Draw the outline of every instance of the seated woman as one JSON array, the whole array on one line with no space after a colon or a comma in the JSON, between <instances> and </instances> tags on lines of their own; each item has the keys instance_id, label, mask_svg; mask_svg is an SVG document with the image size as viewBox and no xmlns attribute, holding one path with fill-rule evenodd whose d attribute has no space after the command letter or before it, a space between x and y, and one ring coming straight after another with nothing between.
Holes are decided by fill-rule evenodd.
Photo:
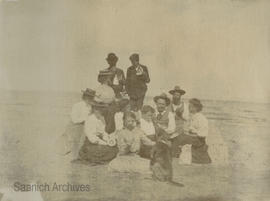
<instances>
[{"instance_id":1,"label":"seated woman","mask_svg":"<svg viewBox=\"0 0 270 201\"><path fill-rule=\"evenodd\" d=\"M89 116L85 123L84 131L86 135L86 137L83 145L79 153L81 161L82 160L84 160L94 164L104 164L110 161L114 158L116 157L118 151L117 146L109 143L109 136L107 132L106 134L105 127L105 121L103 115L104 110L106 110L106 105L105 105L101 103L94 102L92 106L93 112L93 114Z\"/></svg>"},{"instance_id":2,"label":"seated woman","mask_svg":"<svg viewBox=\"0 0 270 201\"><path fill-rule=\"evenodd\" d=\"M93 101L95 95L95 91L87 88L85 91L81 91L83 92L81 101L73 105L70 117L71 117L71 120L66 129L64 133L57 141L58 154L59 153L65 155L70 153L71 156L72 154L72 160L77 159L79 151L83 143L85 136L83 130L85 121L92 112L92 107L91 105Z\"/></svg>"},{"instance_id":3,"label":"seated woman","mask_svg":"<svg viewBox=\"0 0 270 201\"><path fill-rule=\"evenodd\" d=\"M117 157L109 163L109 170L113 171L122 172L129 172L145 174L151 174L150 167L150 161L146 159L142 158L138 155L140 148L141 144L154 145L155 143L145 136L142 130L136 127L136 117L134 113L130 112L125 112L123 119L124 124L124 128L116 133L119 152Z\"/></svg>"},{"instance_id":4,"label":"seated woman","mask_svg":"<svg viewBox=\"0 0 270 201\"><path fill-rule=\"evenodd\" d=\"M194 98L194 99L189 100L189 111L191 116L190 119L190 123L188 128L183 135L179 135L178 139L178 144L181 145L190 144L192 145L191 149L192 155L192 163L196 163L203 164L211 163L211 158L209 157L208 150L208 145L207 145L205 140L208 135L208 121L205 116L201 113L203 106L200 101L200 100Z\"/></svg>"},{"instance_id":5,"label":"seated woman","mask_svg":"<svg viewBox=\"0 0 270 201\"><path fill-rule=\"evenodd\" d=\"M155 131L155 127L153 122L152 119L154 115L155 111L154 108L149 105L144 105L141 110L140 128L150 140L155 141L156 139ZM153 146L142 145L140 151L139 155L144 158L146 158L150 159L150 154L152 147Z\"/></svg>"}]
</instances>

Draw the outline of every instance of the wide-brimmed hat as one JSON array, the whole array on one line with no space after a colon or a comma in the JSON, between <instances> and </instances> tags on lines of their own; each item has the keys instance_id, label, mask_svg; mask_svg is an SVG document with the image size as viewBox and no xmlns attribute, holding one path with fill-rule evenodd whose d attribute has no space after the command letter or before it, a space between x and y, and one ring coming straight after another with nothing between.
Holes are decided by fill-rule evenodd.
<instances>
[{"instance_id":1,"label":"wide-brimmed hat","mask_svg":"<svg viewBox=\"0 0 270 201\"><path fill-rule=\"evenodd\" d=\"M95 90L94 90L87 88L85 89L87 90L82 90L83 96L95 97L95 93L96 94Z\"/></svg>"},{"instance_id":2,"label":"wide-brimmed hat","mask_svg":"<svg viewBox=\"0 0 270 201\"><path fill-rule=\"evenodd\" d=\"M106 59L108 61L116 61L114 62L118 61L118 57L114 54L116 53L109 53Z\"/></svg>"},{"instance_id":3,"label":"wide-brimmed hat","mask_svg":"<svg viewBox=\"0 0 270 201\"><path fill-rule=\"evenodd\" d=\"M169 91L169 93L173 95L176 91L177 92L181 94L182 95L184 95L186 93L185 90L181 89L181 87L179 86L175 86L174 89Z\"/></svg>"},{"instance_id":4,"label":"wide-brimmed hat","mask_svg":"<svg viewBox=\"0 0 270 201\"><path fill-rule=\"evenodd\" d=\"M154 102L156 102L160 99L164 99L166 102L167 107L170 103L170 99L167 97L166 93L162 93L161 95L157 96L154 97Z\"/></svg>"},{"instance_id":5,"label":"wide-brimmed hat","mask_svg":"<svg viewBox=\"0 0 270 201\"><path fill-rule=\"evenodd\" d=\"M189 100L189 103L193 105L197 108L198 112L202 110L203 108L203 106L200 100L196 98L193 98Z\"/></svg>"},{"instance_id":6,"label":"wide-brimmed hat","mask_svg":"<svg viewBox=\"0 0 270 201\"><path fill-rule=\"evenodd\" d=\"M98 100L94 99L91 104L93 108L105 108L109 106L109 104L97 101Z\"/></svg>"}]
</instances>

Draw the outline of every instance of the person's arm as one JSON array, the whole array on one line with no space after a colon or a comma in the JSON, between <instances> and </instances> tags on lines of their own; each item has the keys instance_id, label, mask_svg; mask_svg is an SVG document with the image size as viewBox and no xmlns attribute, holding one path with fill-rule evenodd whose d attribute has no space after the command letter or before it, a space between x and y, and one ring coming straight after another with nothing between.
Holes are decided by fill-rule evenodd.
<instances>
[{"instance_id":1,"label":"person's arm","mask_svg":"<svg viewBox=\"0 0 270 201\"><path fill-rule=\"evenodd\" d=\"M187 121L187 119L188 121L190 117L188 116L190 116L189 113L188 103L183 102L184 106L184 108L183 106L184 110L182 114L182 118Z\"/></svg>"},{"instance_id":2,"label":"person's arm","mask_svg":"<svg viewBox=\"0 0 270 201\"><path fill-rule=\"evenodd\" d=\"M119 113L116 113L114 117L115 119L115 124L116 130L120 130L123 129L123 113L121 112L117 112Z\"/></svg>"},{"instance_id":3,"label":"person's arm","mask_svg":"<svg viewBox=\"0 0 270 201\"><path fill-rule=\"evenodd\" d=\"M196 121L196 127L191 127L190 131L193 133L195 133L200 137L204 137L208 136L208 120L203 116L201 116L197 118Z\"/></svg>"},{"instance_id":4,"label":"person's arm","mask_svg":"<svg viewBox=\"0 0 270 201\"><path fill-rule=\"evenodd\" d=\"M104 82L103 81L102 75L101 77L99 72L98 77L98 82L100 83Z\"/></svg>"},{"instance_id":5,"label":"person's arm","mask_svg":"<svg viewBox=\"0 0 270 201\"><path fill-rule=\"evenodd\" d=\"M147 67L142 67L143 69L143 71L141 75L137 75L139 78L140 79L144 81L145 83L149 83L150 81L150 79Z\"/></svg>"},{"instance_id":6,"label":"person's arm","mask_svg":"<svg viewBox=\"0 0 270 201\"><path fill-rule=\"evenodd\" d=\"M141 133L141 140L142 144L146 145L153 146L155 143L151 140L143 133Z\"/></svg>"},{"instance_id":7,"label":"person's arm","mask_svg":"<svg viewBox=\"0 0 270 201\"><path fill-rule=\"evenodd\" d=\"M124 137L121 132L122 131L120 131L116 133L117 139L117 145L119 150L118 154L121 155L125 155L127 152L128 146L126 142L125 141Z\"/></svg>"},{"instance_id":8,"label":"person's arm","mask_svg":"<svg viewBox=\"0 0 270 201\"><path fill-rule=\"evenodd\" d=\"M129 67L127 70L127 73L125 83L125 87L127 94L130 94L130 85L131 75L131 71Z\"/></svg>"},{"instance_id":9,"label":"person's arm","mask_svg":"<svg viewBox=\"0 0 270 201\"><path fill-rule=\"evenodd\" d=\"M84 131L86 136L91 143L105 145L107 144L104 140L100 139L97 135L99 134L96 131L96 121L95 123L91 117L87 119L84 126Z\"/></svg>"},{"instance_id":10,"label":"person's arm","mask_svg":"<svg viewBox=\"0 0 270 201\"><path fill-rule=\"evenodd\" d=\"M168 116L169 120L168 128L164 130L166 131L166 132L170 134L174 132L175 132L176 125L175 121L175 117L174 117L173 113L169 112Z\"/></svg>"},{"instance_id":11,"label":"person's arm","mask_svg":"<svg viewBox=\"0 0 270 201\"><path fill-rule=\"evenodd\" d=\"M125 83L125 75L123 70L120 70L121 74L120 72L121 79L119 80L119 84L121 84L123 86Z\"/></svg>"}]
</instances>

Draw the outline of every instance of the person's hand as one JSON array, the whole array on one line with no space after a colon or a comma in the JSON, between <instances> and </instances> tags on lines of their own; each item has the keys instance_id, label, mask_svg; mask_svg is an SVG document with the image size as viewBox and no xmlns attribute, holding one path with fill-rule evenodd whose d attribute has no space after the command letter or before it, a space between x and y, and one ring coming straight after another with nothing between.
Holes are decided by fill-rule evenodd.
<instances>
[{"instance_id":1,"label":"person's hand","mask_svg":"<svg viewBox=\"0 0 270 201\"><path fill-rule=\"evenodd\" d=\"M105 141L108 141L109 139L109 135L107 133L103 133L102 139Z\"/></svg>"},{"instance_id":2,"label":"person's hand","mask_svg":"<svg viewBox=\"0 0 270 201\"><path fill-rule=\"evenodd\" d=\"M184 109L182 108L177 108L175 111L176 115L180 117L182 117L182 115L184 111Z\"/></svg>"},{"instance_id":3,"label":"person's hand","mask_svg":"<svg viewBox=\"0 0 270 201\"><path fill-rule=\"evenodd\" d=\"M157 123L158 127L164 130L166 129L166 127L158 123L158 125Z\"/></svg>"},{"instance_id":4,"label":"person's hand","mask_svg":"<svg viewBox=\"0 0 270 201\"><path fill-rule=\"evenodd\" d=\"M106 142L102 140L101 141L100 140L98 144L101 145L107 145L107 142Z\"/></svg>"}]
</instances>

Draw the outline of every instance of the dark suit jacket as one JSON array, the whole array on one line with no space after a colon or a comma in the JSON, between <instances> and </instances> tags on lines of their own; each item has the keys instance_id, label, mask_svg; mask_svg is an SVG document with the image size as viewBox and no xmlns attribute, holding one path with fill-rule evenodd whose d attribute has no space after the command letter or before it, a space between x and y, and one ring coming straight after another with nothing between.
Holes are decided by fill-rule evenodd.
<instances>
[{"instance_id":1,"label":"dark suit jacket","mask_svg":"<svg viewBox=\"0 0 270 201\"><path fill-rule=\"evenodd\" d=\"M128 94L131 98L139 98L145 96L145 94L147 90L147 83L151 82L150 81L150 79L147 67L142 65L139 66L141 66L143 70L143 74L141 75L136 75L136 68L135 66L131 66L127 69L126 84L126 90Z\"/></svg>"},{"instance_id":2,"label":"dark suit jacket","mask_svg":"<svg viewBox=\"0 0 270 201\"><path fill-rule=\"evenodd\" d=\"M125 79L125 75L122 69L118 68L117 67L114 71L109 68L105 69L107 71L111 71L113 73L111 77L111 85L110 85L113 89L117 98L120 96L120 92L123 92L124 91ZM119 81L119 84L118 85L114 85L113 82L113 81L115 77L116 75ZM102 78L99 74L98 77L98 82L102 83Z\"/></svg>"}]
</instances>

